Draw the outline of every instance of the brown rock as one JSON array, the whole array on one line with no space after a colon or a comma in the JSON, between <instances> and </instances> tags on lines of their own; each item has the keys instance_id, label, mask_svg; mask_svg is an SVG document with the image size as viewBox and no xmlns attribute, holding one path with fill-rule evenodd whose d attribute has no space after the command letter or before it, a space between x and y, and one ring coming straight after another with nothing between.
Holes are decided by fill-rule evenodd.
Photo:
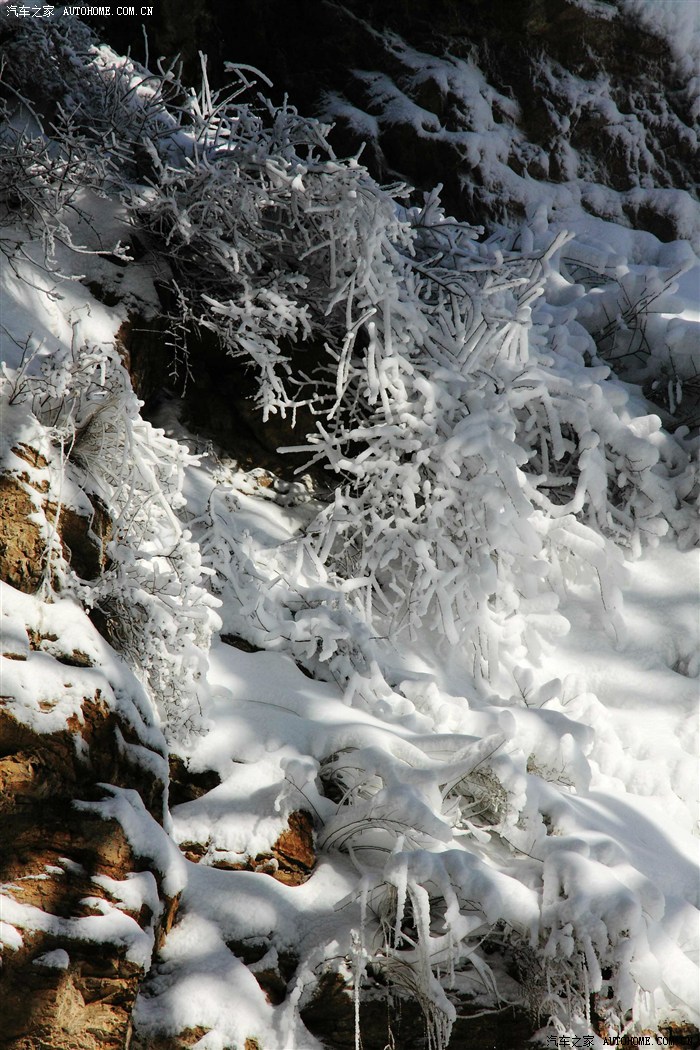
<instances>
[{"instance_id":1,"label":"brown rock","mask_svg":"<svg viewBox=\"0 0 700 1050\"><path fill-rule=\"evenodd\" d=\"M179 910L181 894L177 894L176 896L165 899L163 912L156 931L155 948L157 952L161 949L176 920Z\"/></svg>"},{"instance_id":2,"label":"brown rock","mask_svg":"<svg viewBox=\"0 0 700 1050\"><path fill-rule=\"evenodd\" d=\"M49 734L36 732L19 721L0 699L0 778L4 789L0 804L0 812L14 811L18 807L23 808L47 798L68 800L89 797L96 783L109 783L138 790L148 810L155 819L162 820L164 785L120 750L119 737L132 742L138 742L131 727L118 718L109 708L98 689L92 697L85 697L82 706L83 721L72 717L64 730ZM83 741L79 749L76 745L77 736Z\"/></svg>"},{"instance_id":3,"label":"brown rock","mask_svg":"<svg viewBox=\"0 0 700 1050\"><path fill-rule=\"evenodd\" d=\"M116 334L116 342L121 351L123 362L129 374L134 391L145 403L147 407L168 383L171 376L172 351L163 322L148 319L137 313L130 313L127 320L123 323Z\"/></svg>"},{"instance_id":4,"label":"brown rock","mask_svg":"<svg viewBox=\"0 0 700 1050\"><path fill-rule=\"evenodd\" d=\"M281 881L291 885L301 884L309 878L316 861L316 856L313 839L313 822L311 816L304 811L295 811L289 815L289 829L281 834L272 849L272 854L279 864L279 869L276 877Z\"/></svg>"},{"instance_id":5,"label":"brown rock","mask_svg":"<svg viewBox=\"0 0 700 1050\"><path fill-rule=\"evenodd\" d=\"M48 945L39 939L8 962L9 974L3 975L3 1034L0 1038L0 1045L7 1050L124 1050L128 1047L131 1027L130 1015L138 988L139 968L123 959L119 959L112 974L90 977L90 968L99 967L98 947L93 948L95 958L84 956L71 945L70 961L65 971L37 964Z\"/></svg>"},{"instance_id":6,"label":"brown rock","mask_svg":"<svg viewBox=\"0 0 700 1050\"><path fill-rule=\"evenodd\" d=\"M100 688L84 698L80 717L73 716L60 731L43 733L19 720L20 708L11 709L12 698L0 699L0 881L7 899L42 911L46 917L39 930L9 917L22 936L21 948L6 951L0 971L1 1048L16 1050L127 1050L131 1036L131 1011L144 971L141 965L127 958L127 947L118 939L99 942L85 937L80 920L109 908L118 909L128 930L134 921L149 936L155 948L160 947L176 916L180 898L161 895L160 918L150 902L130 910L115 899L96 876L122 882L131 873L150 867L150 861L135 854L118 820L102 818L97 810L74 807L74 800L99 801L104 795L104 782L137 790L154 819L162 820L165 783L133 760L120 744L123 739L147 747L124 717L111 708ZM29 661L37 649L63 663L84 667L90 662L80 651L62 652L59 638L30 630ZM63 954L57 967L55 953L58 948Z\"/></svg>"},{"instance_id":7,"label":"brown rock","mask_svg":"<svg viewBox=\"0 0 700 1050\"><path fill-rule=\"evenodd\" d=\"M36 512L37 507L24 485L13 475L5 474L0 477L0 579L26 593L33 593L40 586L45 562L45 544L38 524L29 517Z\"/></svg>"},{"instance_id":8,"label":"brown rock","mask_svg":"<svg viewBox=\"0 0 700 1050\"><path fill-rule=\"evenodd\" d=\"M220 776L214 770L208 770L197 772L190 770L182 758L176 754L170 754L169 759L169 804L172 806L195 800L214 788L221 782Z\"/></svg>"},{"instance_id":9,"label":"brown rock","mask_svg":"<svg viewBox=\"0 0 700 1050\"><path fill-rule=\"evenodd\" d=\"M106 545L112 537L112 520L99 497L91 497L92 515L87 517L66 506L58 507L56 502L45 497L50 488L47 478L31 482L28 474L5 473L0 478L0 579L26 593L34 593L41 584L46 565L47 544L45 537L55 525L60 539L63 556L82 579L94 579L103 572L107 564ZM45 468L47 460L40 453L24 444L13 447L13 452L34 467ZM37 518L37 513L45 515L44 530Z\"/></svg>"},{"instance_id":10,"label":"brown rock","mask_svg":"<svg viewBox=\"0 0 700 1050\"><path fill-rule=\"evenodd\" d=\"M409 1050L424 1050L426 1043L426 1024L420 1005L416 1000L389 986L376 984L363 990L360 1008L361 1043L364 1050L384 1050L388 1046ZM460 1003L449 1044L450 1050L462 1050L466 1048L488 1048L492 1050L516 1050L528 1046L535 1026L524 1009L486 1010L470 1008L468 1004ZM315 993L311 1000L301 1011L302 1020L315 1037L329 1050L355 1050L355 1009L352 989L338 973L327 972L321 976Z\"/></svg>"},{"instance_id":11,"label":"brown rock","mask_svg":"<svg viewBox=\"0 0 700 1050\"><path fill-rule=\"evenodd\" d=\"M48 461L44 455L31 446L23 442L19 442L17 445L13 446L12 451L18 458L22 459L35 469L45 469L48 465Z\"/></svg>"},{"instance_id":12,"label":"brown rock","mask_svg":"<svg viewBox=\"0 0 700 1050\"><path fill-rule=\"evenodd\" d=\"M313 837L313 822L311 816L304 811L296 811L291 813L288 819L289 828L282 832L272 847L270 853L263 853L237 861L232 861L227 858L217 858L215 848L212 852L212 859L207 862L213 867L223 870L241 870L252 871L268 875L287 885L294 886L303 884L310 878L316 859ZM182 842L180 848L189 861L197 863L210 852L208 843Z\"/></svg>"},{"instance_id":13,"label":"brown rock","mask_svg":"<svg viewBox=\"0 0 700 1050\"><path fill-rule=\"evenodd\" d=\"M672 1022L667 1025L660 1025L660 1033L667 1041L669 1046L687 1047L691 1050L696 1050L700 1045L700 1030L696 1026L689 1023L674 1023Z\"/></svg>"},{"instance_id":14,"label":"brown rock","mask_svg":"<svg viewBox=\"0 0 700 1050\"><path fill-rule=\"evenodd\" d=\"M282 1003L286 997L287 991L287 983L278 971L274 969L256 970L254 974L256 981L265 994L268 1001L273 1005L278 1005Z\"/></svg>"},{"instance_id":15,"label":"brown rock","mask_svg":"<svg viewBox=\"0 0 700 1050\"><path fill-rule=\"evenodd\" d=\"M188 1050L204 1036L210 1029L200 1026L192 1028L187 1028L176 1035L162 1035L150 1036L145 1040L135 1031L133 1039L129 1050Z\"/></svg>"},{"instance_id":16,"label":"brown rock","mask_svg":"<svg viewBox=\"0 0 700 1050\"><path fill-rule=\"evenodd\" d=\"M60 938L55 932L24 932L24 943L18 951L6 953L0 977L0 999L3 1004L3 1025L0 1046L12 1050L123 1050L128 1044L131 1009L143 974L140 966L126 959L126 950L122 945L87 941L80 936L80 927L70 922L98 912L85 898L110 899L105 890L92 880L97 874L120 880L139 866L118 822L72 809L60 800L43 804L39 815L31 805L0 817L1 840L12 843L12 849L2 853L2 875L7 895L22 904L30 905L63 920ZM42 957L58 948L67 953L68 964L65 970L41 963ZM144 926L148 926L153 916L146 916Z\"/></svg>"},{"instance_id":17,"label":"brown rock","mask_svg":"<svg viewBox=\"0 0 700 1050\"><path fill-rule=\"evenodd\" d=\"M92 518L88 518L65 506L61 506L58 518L57 529L61 542L64 557L79 577L89 580L97 578L104 570L107 560L105 546L112 535L112 524L109 515L101 501L94 496L91 500L93 508ZM54 523L58 508L54 502L46 502L45 507L48 519Z\"/></svg>"}]
</instances>

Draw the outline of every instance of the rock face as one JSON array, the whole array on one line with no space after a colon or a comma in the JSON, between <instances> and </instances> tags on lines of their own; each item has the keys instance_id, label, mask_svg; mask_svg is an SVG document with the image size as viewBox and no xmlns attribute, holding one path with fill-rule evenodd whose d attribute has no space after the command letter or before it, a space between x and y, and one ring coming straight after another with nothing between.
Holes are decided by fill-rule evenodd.
<instances>
[{"instance_id":1,"label":"rock face","mask_svg":"<svg viewBox=\"0 0 700 1050\"><path fill-rule=\"evenodd\" d=\"M304 435L315 427L309 410L302 408L296 413L294 426L289 415L284 419L275 413L264 420L262 411L253 401L257 388L256 375L240 361L223 353L216 339L207 332L188 332L188 375L186 383L183 375L179 383L182 394L180 416L190 431L210 439L232 456L245 470L257 467L268 470L290 481L294 479L296 469L307 463L308 455L304 453L278 453L277 448L304 443Z\"/></svg>"},{"instance_id":2,"label":"rock face","mask_svg":"<svg viewBox=\"0 0 700 1050\"><path fill-rule=\"evenodd\" d=\"M0 668L0 933L3 955L0 977L1 1016L0 1047L16 1050L121 1050L129 1045L132 1007L140 982L177 911L177 889L154 854L153 843L163 847L167 776L166 748L138 682L119 662L76 603L55 596L49 605L33 595L44 572L47 543L37 506L51 514L42 477L7 473L0 478L3 534L0 558L2 625ZM102 551L99 534L110 526L102 510L91 519L75 512L60 513L58 533L62 551L80 575L89 578L100 571ZM19 448L20 456L41 472L47 465L44 457Z\"/></svg>"},{"instance_id":3,"label":"rock face","mask_svg":"<svg viewBox=\"0 0 700 1050\"><path fill-rule=\"evenodd\" d=\"M40 452L20 442L13 446L8 458L14 468L0 475L0 579L26 593L33 593L39 588L45 573L52 534L55 538L54 545L79 578L90 580L96 578L106 564L105 545L111 537L112 523L101 501L96 497L81 499L86 508L83 513L50 498L50 477L47 458Z\"/></svg>"},{"instance_id":4,"label":"rock face","mask_svg":"<svg viewBox=\"0 0 700 1050\"><path fill-rule=\"evenodd\" d=\"M400 996L389 989L374 987L362 1000L360 1019L363 1050L384 1050L388 1046L410 1050L426 1050L425 1025L420 1006L408 996ZM302 1009L301 1013L305 1024L328 1050L355 1050L354 1001L351 990L339 975L327 973L320 981L315 995ZM496 1013L483 1013L463 1005L453 1028L450 1046L456 1048L487 1048L491 1050L520 1050L528 1045L533 1033L533 1021L523 1009L505 1009Z\"/></svg>"},{"instance_id":5,"label":"rock face","mask_svg":"<svg viewBox=\"0 0 700 1050\"><path fill-rule=\"evenodd\" d=\"M232 861L225 855L218 857L215 845L210 842L182 842L180 848L189 861L197 864L204 859L209 866L225 870L235 871L240 870L253 871L269 875L285 885L300 886L308 880L316 863L316 853L313 834L313 821L309 813L300 810L290 813L287 827L278 837L268 852L263 852L240 861Z\"/></svg>"},{"instance_id":6,"label":"rock face","mask_svg":"<svg viewBox=\"0 0 700 1050\"><path fill-rule=\"evenodd\" d=\"M131 1008L145 967L129 957L125 947L117 943L91 942L83 933L88 917L100 915L102 907L115 908L108 891L94 881L100 878L119 884L139 865L118 822L70 811L70 801L62 797L42 806L40 819L31 805L2 814L3 833L14 843L12 854L3 865L3 880L10 881L5 891L12 900L37 909L55 924L54 929L26 932L21 947L7 954L0 980L0 992L3 1002L3 1032L0 1044L10 1050L115 1048L128 1046ZM142 908L138 913L121 912L122 921L129 920L145 932L153 930L154 916Z\"/></svg>"},{"instance_id":7,"label":"rock face","mask_svg":"<svg viewBox=\"0 0 700 1050\"><path fill-rule=\"evenodd\" d=\"M3 475L0 479L0 574L2 579L23 591L32 593L40 585L45 546L39 527L30 517L35 511L35 505L25 488L17 478L11 475Z\"/></svg>"},{"instance_id":8,"label":"rock face","mask_svg":"<svg viewBox=\"0 0 700 1050\"><path fill-rule=\"evenodd\" d=\"M274 99L286 92L300 111L334 121L336 152L351 155L365 142L362 160L380 180L402 178L423 191L443 183L443 199L451 213L478 224L525 214L533 179L538 181L540 201L548 195L556 211L572 199L569 187L585 211L654 233L663 241L686 235L683 205L658 189L681 187L692 193L698 189L697 143L691 90L664 42L630 19L620 5L562 0L435 0L378 2L374 0L306 1L292 5L279 0L240 0L232 23L224 0L201 0L183 9L182 0L163 0L149 29L160 53L184 55L187 76L195 82L199 75L199 50L208 53L210 80L222 83L224 60L252 64L272 79ZM130 40L127 20L110 19L100 28L122 48L132 43L135 56L142 55L141 30Z\"/></svg>"}]
</instances>

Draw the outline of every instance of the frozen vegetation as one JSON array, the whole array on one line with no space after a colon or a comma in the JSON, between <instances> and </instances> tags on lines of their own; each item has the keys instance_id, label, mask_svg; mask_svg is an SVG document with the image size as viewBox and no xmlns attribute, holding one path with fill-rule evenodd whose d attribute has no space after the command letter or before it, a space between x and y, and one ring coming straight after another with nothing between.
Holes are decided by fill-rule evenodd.
<instances>
[{"instance_id":1,"label":"frozen vegetation","mask_svg":"<svg viewBox=\"0 0 700 1050\"><path fill-rule=\"evenodd\" d=\"M572 191L562 215L553 186L529 181L525 223L482 231L445 215L436 190L417 207L399 187L380 187L357 160L334 157L323 125L265 102L250 71L231 68L230 91L185 90L174 66L150 74L66 19L23 24L9 41L0 160L2 280L2 469L19 475L18 442L45 458L54 503L85 512L87 496L100 499L113 523L102 574L87 583L64 561L50 515L36 505L45 544L44 576L34 596L3 586L3 646L36 620L96 661L128 720L140 720L194 771L215 770L221 784L171 811L149 854L174 893L182 889L180 917L144 981L133 1015L141 1039L202 1027L198 1050L243 1046L253 1036L265 1050L320 1047L299 1016L325 972L339 973L353 991L360 1020L365 998L408 995L421 1004L429 1047L444 1050L458 1011L524 1006L541 1036L577 1036L600 1048L602 1033L654 1031L670 1022L698 1022L697 781L697 396L700 263L690 242L698 227L698 203L680 191L673 205L687 217L688 240L669 242L586 215ZM297 443L308 463L291 485L242 468L180 425L173 400L146 422L115 339L129 312L162 313L156 285L173 288L168 322L174 370L188 372L188 333L201 329L254 370L263 415L309 420ZM304 885L287 886L257 871L217 869L266 852L299 809L313 816L317 865ZM40 698L58 688L32 662L12 664L3 677L3 699L27 725L40 726ZM9 953L46 917L6 897L0 936ZM284 1000L273 1006L253 975L295 957ZM500 164L498 132L484 128L467 143ZM85 923L85 938L115 935L107 915ZM230 946L266 944L266 954L248 966ZM185 860L172 844L204 843L200 863ZM76 710L66 691L50 717L65 722ZM244 639L255 652L224 645L221 635ZM128 947L137 959L153 947L136 938ZM146 835L132 806L130 835ZM86 618L99 612L106 642ZM58 949L46 965L68 965ZM478 73L452 66L452 79Z\"/></svg>"}]
</instances>

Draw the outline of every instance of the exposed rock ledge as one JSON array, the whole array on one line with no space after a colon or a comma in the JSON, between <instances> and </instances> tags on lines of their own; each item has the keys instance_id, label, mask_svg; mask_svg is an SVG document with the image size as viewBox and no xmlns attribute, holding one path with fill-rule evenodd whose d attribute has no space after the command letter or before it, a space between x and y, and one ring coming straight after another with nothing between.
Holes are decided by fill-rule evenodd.
<instances>
[{"instance_id":1,"label":"exposed rock ledge","mask_svg":"<svg viewBox=\"0 0 700 1050\"><path fill-rule=\"evenodd\" d=\"M0 937L3 949L0 989L3 1023L0 1046L10 1050L123 1050L130 1042L131 1010L140 982L176 915L182 862L163 829L168 769L164 742L138 682L109 649L77 604L66 598L47 604L2 582L2 654L0 665ZM83 648L76 650L61 642L79 629Z\"/></svg>"}]
</instances>

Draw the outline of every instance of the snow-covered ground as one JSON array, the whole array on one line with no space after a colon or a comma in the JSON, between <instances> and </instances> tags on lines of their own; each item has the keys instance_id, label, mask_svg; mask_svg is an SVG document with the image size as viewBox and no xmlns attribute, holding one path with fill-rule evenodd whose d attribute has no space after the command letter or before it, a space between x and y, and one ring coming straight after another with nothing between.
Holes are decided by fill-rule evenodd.
<instances>
[{"instance_id":1,"label":"snow-covered ground","mask_svg":"<svg viewBox=\"0 0 700 1050\"><path fill-rule=\"evenodd\" d=\"M336 683L309 680L286 654L242 651L218 642L211 647L204 734L184 751L193 770L216 769L221 786L172 811L175 840L208 844L203 864L189 864L183 902L184 920L173 933L137 1005L136 1024L154 1032L204 1025L225 1042L254 1032L265 1047L316 1046L299 1024L297 1009L320 966L346 961L372 944L361 942L363 897L357 871L376 893L381 876L399 885L415 867L486 895L487 918L546 938L545 953L553 959L570 956L573 935L587 947L593 984L596 952L609 940L625 944L630 980L636 983L635 1022L654 1028L661 1015L680 1017L697 996L697 776L698 688L691 666L699 651L696 618L700 565L696 551L681 552L666 543L627 569L625 600L626 644L616 648L592 622L585 603L572 600L566 611L573 628L535 669L523 668L523 701L460 694L461 660L412 651L395 654L418 675L414 710L385 718L348 704ZM315 814L321 824L318 866L305 886L287 887L248 871L217 871L206 863L241 860L268 850L285 825L285 814L301 807ZM293 562L289 546L305 516L250 491L251 478L235 474L230 481L230 519L220 524L230 535L244 529L259 566ZM465 815L456 818L444 782L477 765L486 754L520 804L520 820L501 824L498 846ZM228 944L247 940L271 945L257 968L275 967L277 953L295 954L302 962L284 1004L272 1007ZM366 783L380 774L385 787L348 813L318 793L318 771L339 753ZM475 972L456 986L482 999L490 984L484 972ZM208 459L194 469L190 490L204 496ZM521 818L530 811L545 821L539 828ZM387 846L380 842L373 821L387 832ZM571 1030L585 1032L581 1018Z\"/></svg>"},{"instance_id":2,"label":"snow-covered ground","mask_svg":"<svg viewBox=\"0 0 700 1050\"><path fill-rule=\"evenodd\" d=\"M527 261L544 259L538 307L524 305L513 343L502 343L509 370L469 372L479 342L452 372L439 362L410 409L434 422L432 405L462 405L461 387L478 382L476 397L542 388L542 414L527 391L512 412L523 428L495 433L504 402L494 398L480 420L473 400L443 444L429 450L466 476L485 447L504 470L528 435L545 433L551 424L553 457L534 436L530 459L537 459L538 483L525 471L526 454L512 468L519 497L512 547L489 488L501 477L474 468L473 502L484 501L485 534L502 537L479 560L473 550L456 548L456 568L432 583L445 630L432 604L419 625L409 593L370 613L356 597L368 582L342 567L342 527L333 543L318 545L318 522L329 521L314 486L241 470L233 457L190 433L178 421L177 402L167 400L150 423L141 416L114 340L131 307L154 311L152 260L127 263L58 248L55 267L44 268L41 244L19 227L6 227L3 265L3 470L19 477L18 443L36 448L47 461L43 476L57 503L85 510L86 493L101 497L115 523L109 566L97 582L80 581L63 560L40 500L35 513L50 554L37 595L17 596L3 588L3 645L20 645L32 618L41 617L66 644L91 654L114 689L115 705L135 695L192 773L215 771L220 783L194 800L172 807L155 859L174 891L183 888L178 918L142 987L134 1011L135 1030L146 1043L158 1035L205 1029L196 1050L221 1050L254 1039L266 1050L316 1050L299 1012L312 999L322 972L339 972L361 999L389 984L410 995L424 1008L432 1045L442 1050L455 1015L454 1001L484 1009L515 1001L538 1012L543 1037L576 1036L603 1045L593 1023L610 1034L699 1020L698 781L698 550L693 547L693 444L686 428L672 437L635 384L672 363L677 401L697 361L699 262L688 245L570 215L568 244L544 210L511 236ZM14 664L2 679L16 718L37 728L41 700L61 692L61 702L50 710L52 727L73 715L81 685L63 693L63 684L42 679L40 654ZM286 886L254 859L269 855L293 814L307 812L314 824L316 863L307 881ZM132 228L122 205L79 193L71 202L89 219L80 236L126 240ZM125 625L119 657L97 636L84 610L115 607ZM647 350L618 380L596 353L590 333L607 342L612 360L632 349L642 315ZM496 584L483 602L451 597L462 561ZM11 951L38 917L7 902L3 942ZM395 301L383 299L384 324L368 325L371 353L387 351ZM120 299L114 307L100 302L77 277L81 270L103 287L121 277ZM516 249L502 230L493 246L479 247L482 271ZM409 531L407 563L434 569L428 544ZM409 359L377 355L400 397ZM285 970L283 1000L274 1004L255 973ZM526 503L536 486L570 485L562 502ZM413 522L420 517L401 458L387 501L405 484ZM576 449L575 480L557 475L555 463ZM432 331L433 314L408 314L412 333ZM306 194L301 168L292 173L279 161L294 193ZM448 502L446 475L423 499ZM374 534L378 550L397 522L392 516ZM607 484L627 494L608 514ZM185 860L171 845L199 847L198 860ZM269 309L277 321L292 307L279 297ZM601 336L601 319L622 316L618 327ZM498 303L509 302L510 285L494 285ZM257 301L240 325L251 325L262 309ZM497 642L473 638L493 626ZM376 584L388 562L370 569ZM597 995L598 1020L591 1018L591 995Z\"/></svg>"}]
</instances>

